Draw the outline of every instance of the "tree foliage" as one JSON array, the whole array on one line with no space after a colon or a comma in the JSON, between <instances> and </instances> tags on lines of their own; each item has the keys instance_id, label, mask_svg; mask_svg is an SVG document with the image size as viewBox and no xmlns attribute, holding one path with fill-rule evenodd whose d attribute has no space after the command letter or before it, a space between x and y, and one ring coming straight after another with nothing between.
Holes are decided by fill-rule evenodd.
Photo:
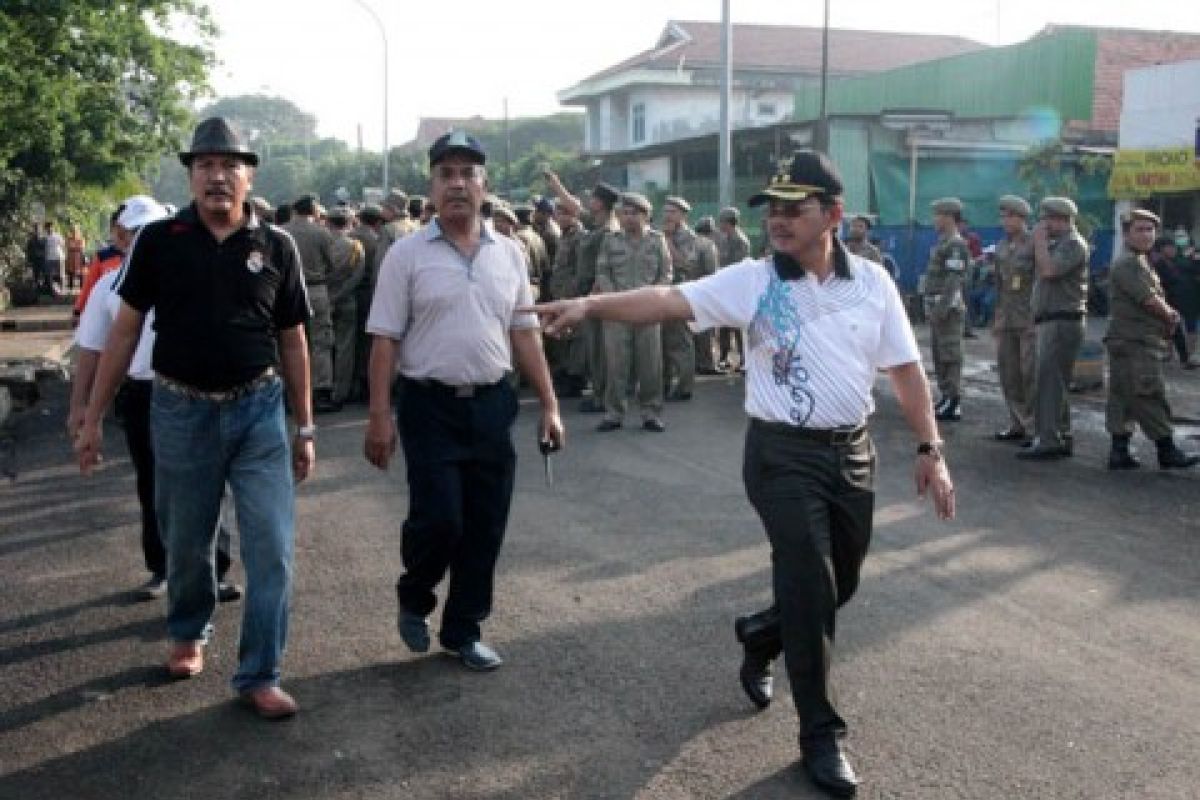
<instances>
[{"instance_id":1,"label":"tree foliage","mask_svg":"<svg viewBox=\"0 0 1200 800\"><path fill-rule=\"evenodd\" d=\"M0 203L0 236L8 240L25 234L31 208L42 203L52 215L78 219L94 210L87 206L103 198L105 189L117 186L154 163L163 152L176 147L196 101L206 90L206 74L212 60L209 44L215 31L201 2L195 0L6 0L0 19ZM184 44L169 35L180 24L194 29L197 44Z\"/></svg>"},{"instance_id":2,"label":"tree foliage","mask_svg":"<svg viewBox=\"0 0 1200 800\"><path fill-rule=\"evenodd\" d=\"M1018 176L1030 189L1030 202L1035 206L1046 196L1064 196L1077 199L1080 194L1079 177L1084 176L1104 176L1112 171L1112 157L1104 154L1070 153L1061 139L1052 139L1031 148L1025 152L1018 163ZM1077 223L1083 235L1089 238L1092 232L1103 226L1102 220L1082 208Z\"/></svg>"}]
</instances>

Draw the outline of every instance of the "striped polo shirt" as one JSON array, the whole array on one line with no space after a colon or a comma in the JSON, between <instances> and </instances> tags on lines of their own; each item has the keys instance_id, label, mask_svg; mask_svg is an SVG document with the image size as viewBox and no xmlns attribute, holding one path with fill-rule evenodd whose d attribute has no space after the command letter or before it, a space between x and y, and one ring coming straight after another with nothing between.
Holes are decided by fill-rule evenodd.
<instances>
[{"instance_id":1,"label":"striped polo shirt","mask_svg":"<svg viewBox=\"0 0 1200 800\"><path fill-rule=\"evenodd\" d=\"M677 286L693 311L692 330L700 331L716 327L734 327L746 330L747 364L745 412L752 418L810 428L832 428L863 425L875 408L872 393L877 371L921 360L917 344L895 284L882 266L847 252L840 243L835 243L835 269L824 282L808 271L785 281L771 259L745 260L705 278Z\"/></svg>"}]
</instances>

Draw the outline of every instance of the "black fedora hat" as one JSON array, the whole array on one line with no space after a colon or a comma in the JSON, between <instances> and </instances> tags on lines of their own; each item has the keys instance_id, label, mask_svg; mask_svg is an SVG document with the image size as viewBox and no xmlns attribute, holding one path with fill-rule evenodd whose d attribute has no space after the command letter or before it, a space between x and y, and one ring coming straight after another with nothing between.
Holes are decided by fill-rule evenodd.
<instances>
[{"instance_id":1,"label":"black fedora hat","mask_svg":"<svg viewBox=\"0 0 1200 800\"><path fill-rule=\"evenodd\" d=\"M213 117L204 120L196 127L189 150L178 153L180 161L188 167L195 156L208 154L231 155L239 157L252 166L257 166L259 162L258 155L251 150L235 126L228 120L222 117Z\"/></svg>"}]
</instances>

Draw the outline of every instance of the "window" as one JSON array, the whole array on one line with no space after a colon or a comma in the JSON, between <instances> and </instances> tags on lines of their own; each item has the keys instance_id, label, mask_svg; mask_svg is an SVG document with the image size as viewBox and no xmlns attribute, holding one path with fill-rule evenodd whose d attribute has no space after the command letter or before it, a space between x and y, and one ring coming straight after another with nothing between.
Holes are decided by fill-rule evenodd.
<instances>
[{"instance_id":1,"label":"window","mask_svg":"<svg viewBox=\"0 0 1200 800\"><path fill-rule=\"evenodd\" d=\"M761 117L775 117L777 112L775 103L766 102L759 102L757 108L757 114Z\"/></svg>"},{"instance_id":2,"label":"window","mask_svg":"<svg viewBox=\"0 0 1200 800\"><path fill-rule=\"evenodd\" d=\"M645 108L645 103L635 103L632 108L632 143L639 144L645 141L646 137Z\"/></svg>"}]
</instances>

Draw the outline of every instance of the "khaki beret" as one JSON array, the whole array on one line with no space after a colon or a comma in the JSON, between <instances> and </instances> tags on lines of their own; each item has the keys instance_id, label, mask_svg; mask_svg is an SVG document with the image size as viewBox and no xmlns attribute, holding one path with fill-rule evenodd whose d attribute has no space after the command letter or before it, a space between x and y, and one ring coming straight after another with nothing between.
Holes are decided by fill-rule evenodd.
<instances>
[{"instance_id":1,"label":"khaki beret","mask_svg":"<svg viewBox=\"0 0 1200 800\"><path fill-rule=\"evenodd\" d=\"M1135 220L1146 220L1152 222L1157 227L1161 227L1161 219L1154 213L1146 209L1134 209L1123 215L1122 223L1130 224Z\"/></svg>"},{"instance_id":2,"label":"khaki beret","mask_svg":"<svg viewBox=\"0 0 1200 800\"><path fill-rule=\"evenodd\" d=\"M500 204L493 207L492 214L492 218L502 218L508 221L511 225L516 226L519 224L516 214L509 206Z\"/></svg>"},{"instance_id":3,"label":"khaki beret","mask_svg":"<svg viewBox=\"0 0 1200 800\"><path fill-rule=\"evenodd\" d=\"M1071 199L1064 197L1045 197L1040 204L1040 214L1047 215L1061 216L1073 218L1077 216L1078 212L1077 206Z\"/></svg>"},{"instance_id":4,"label":"khaki beret","mask_svg":"<svg viewBox=\"0 0 1200 800\"><path fill-rule=\"evenodd\" d=\"M634 207L648 215L652 213L652 205L648 199L642 194L634 192L627 192L621 195L621 204Z\"/></svg>"},{"instance_id":5,"label":"khaki beret","mask_svg":"<svg viewBox=\"0 0 1200 800\"><path fill-rule=\"evenodd\" d=\"M931 204L934 214L961 214L963 210L963 205L960 199L953 197L945 197L936 200Z\"/></svg>"},{"instance_id":6,"label":"khaki beret","mask_svg":"<svg viewBox=\"0 0 1200 800\"><path fill-rule=\"evenodd\" d=\"M733 206L721 209L718 215L718 221L730 223L736 225L740 219L740 212L738 208Z\"/></svg>"},{"instance_id":7,"label":"khaki beret","mask_svg":"<svg viewBox=\"0 0 1200 800\"><path fill-rule=\"evenodd\" d=\"M691 205L683 198L678 196L668 196L664 201L664 205L673 206L677 208L684 213L690 213L691 209Z\"/></svg>"},{"instance_id":8,"label":"khaki beret","mask_svg":"<svg viewBox=\"0 0 1200 800\"><path fill-rule=\"evenodd\" d=\"M1003 195L998 202L998 206L1001 211L1006 211L1015 214L1024 218L1028 218L1033 211L1027 201L1020 197L1015 195Z\"/></svg>"}]
</instances>

